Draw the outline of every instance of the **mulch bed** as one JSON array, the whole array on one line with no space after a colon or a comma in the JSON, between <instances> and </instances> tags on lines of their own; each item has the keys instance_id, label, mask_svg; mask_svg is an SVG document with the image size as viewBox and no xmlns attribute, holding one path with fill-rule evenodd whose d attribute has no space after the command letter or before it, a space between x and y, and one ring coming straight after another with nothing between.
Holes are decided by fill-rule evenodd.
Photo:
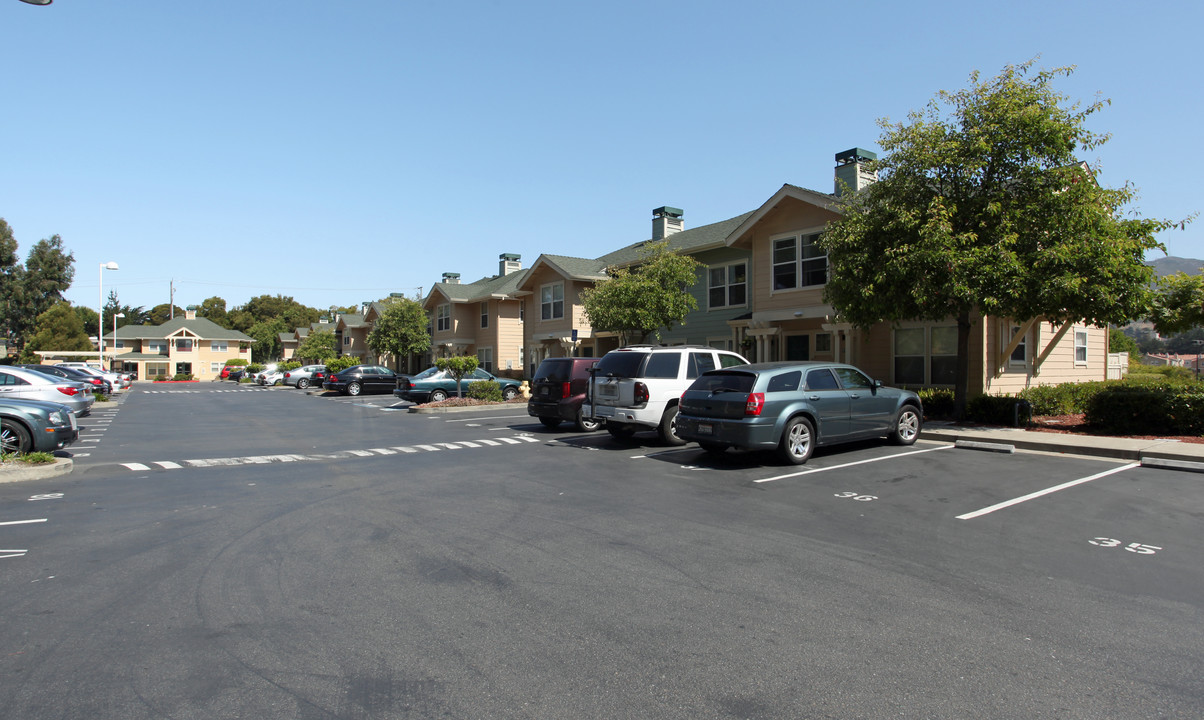
<instances>
[{"instance_id":1,"label":"mulch bed","mask_svg":"<svg viewBox=\"0 0 1204 720\"><path fill-rule=\"evenodd\" d=\"M1086 422L1083 414L1073 414L1054 416L1035 416L1027 430L1035 432L1040 432L1109 436L1106 432L1098 431ZM1204 437L1196 436L1129 435L1125 437L1150 440L1160 439L1181 441L1185 443L1204 444Z\"/></svg>"}]
</instances>

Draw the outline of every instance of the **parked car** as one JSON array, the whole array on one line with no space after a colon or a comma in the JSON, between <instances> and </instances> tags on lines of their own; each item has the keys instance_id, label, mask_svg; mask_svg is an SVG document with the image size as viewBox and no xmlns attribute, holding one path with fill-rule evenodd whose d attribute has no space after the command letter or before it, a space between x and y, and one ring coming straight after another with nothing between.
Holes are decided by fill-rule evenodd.
<instances>
[{"instance_id":1,"label":"parked car","mask_svg":"<svg viewBox=\"0 0 1204 720\"><path fill-rule=\"evenodd\" d=\"M0 453L52 452L72 444L78 437L78 428L75 415L70 408L60 403L5 397L0 397Z\"/></svg>"},{"instance_id":2,"label":"parked car","mask_svg":"<svg viewBox=\"0 0 1204 720\"><path fill-rule=\"evenodd\" d=\"M308 388L311 384L315 384L314 379L314 373L325 372L325 365L307 365L287 371L283 375L282 382L286 385L290 385L302 389Z\"/></svg>"},{"instance_id":3,"label":"parked car","mask_svg":"<svg viewBox=\"0 0 1204 720\"><path fill-rule=\"evenodd\" d=\"M398 376L391 369L376 365L355 365L337 373L328 375L323 385L323 389L337 391L346 395L358 396L362 393L389 393L396 387Z\"/></svg>"},{"instance_id":4,"label":"parked car","mask_svg":"<svg viewBox=\"0 0 1204 720\"><path fill-rule=\"evenodd\" d=\"M749 449L774 449L789 463L802 464L810 457L815 447L884 436L895 444L910 445L916 441L922 426L922 403L916 393L883 385L851 365L819 362L776 362L709 371L694 381L682 397L676 426L679 437L697 442L707 452L721 453L730 447Z\"/></svg>"},{"instance_id":5,"label":"parked car","mask_svg":"<svg viewBox=\"0 0 1204 720\"><path fill-rule=\"evenodd\" d=\"M273 386L282 382L284 374L281 370L273 370L271 371L265 371L257 376L257 383L264 386Z\"/></svg>"},{"instance_id":6,"label":"parked car","mask_svg":"<svg viewBox=\"0 0 1204 720\"><path fill-rule=\"evenodd\" d=\"M397 397L417 403L438 402L457 395L457 383L451 373L431 367L413 376L402 375L398 377L397 388L392 392ZM465 395L471 382L488 381L498 382L504 400L510 400L518 396L522 385L519 381L498 377L478 368L462 378L462 387Z\"/></svg>"},{"instance_id":7,"label":"parked car","mask_svg":"<svg viewBox=\"0 0 1204 720\"><path fill-rule=\"evenodd\" d=\"M76 368L59 365L48 365L23 364L14 366L39 372L43 374L62 377L75 382L81 382L92 386L93 392L101 392L105 394L111 394L113 387L111 383L102 377L80 371Z\"/></svg>"},{"instance_id":8,"label":"parked car","mask_svg":"<svg viewBox=\"0 0 1204 720\"><path fill-rule=\"evenodd\" d=\"M564 421L572 422L579 431L591 432L600 428L604 421L584 414L582 410L590 378L590 369L597 365L599 358L563 357L544 359L537 369L530 386L531 395L527 405L528 415L538 418L545 427L556 428Z\"/></svg>"},{"instance_id":9,"label":"parked car","mask_svg":"<svg viewBox=\"0 0 1204 720\"><path fill-rule=\"evenodd\" d=\"M93 364L81 362L66 362L60 364L64 367L70 367L85 373L101 377L110 383L115 392L121 390L127 389L131 386L128 381L123 384L118 373L104 371Z\"/></svg>"},{"instance_id":10,"label":"parked car","mask_svg":"<svg viewBox=\"0 0 1204 720\"><path fill-rule=\"evenodd\" d=\"M262 366L258 371L253 374L246 376L251 378L255 384L261 384L264 377L269 374L273 373L277 370L278 364L276 363L270 363Z\"/></svg>"},{"instance_id":11,"label":"parked car","mask_svg":"<svg viewBox=\"0 0 1204 720\"><path fill-rule=\"evenodd\" d=\"M239 367L230 367L226 377L227 380L238 382L245 376L247 375L247 370L245 366Z\"/></svg>"},{"instance_id":12,"label":"parked car","mask_svg":"<svg viewBox=\"0 0 1204 720\"><path fill-rule=\"evenodd\" d=\"M55 376L45 375L36 371L9 366L0 368L0 398L13 398L39 400L58 403L66 406L79 417L86 416L95 400L90 385Z\"/></svg>"},{"instance_id":13,"label":"parked car","mask_svg":"<svg viewBox=\"0 0 1204 720\"><path fill-rule=\"evenodd\" d=\"M224 365L220 373L220 379L224 380L229 379L230 374L235 371L239 369L245 368L245 366L238 366Z\"/></svg>"},{"instance_id":14,"label":"parked car","mask_svg":"<svg viewBox=\"0 0 1204 720\"><path fill-rule=\"evenodd\" d=\"M709 370L747 364L747 360L735 353L706 346L655 346L644 345L627 347L608 352L598 363L591 391L593 398L588 398L582 412L588 417L603 418L611 435L618 438L628 438L639 429L656 429L664 443L676 445L684 444L674 429L679 399L694 379Z\"/></svg>"}]
</instances>

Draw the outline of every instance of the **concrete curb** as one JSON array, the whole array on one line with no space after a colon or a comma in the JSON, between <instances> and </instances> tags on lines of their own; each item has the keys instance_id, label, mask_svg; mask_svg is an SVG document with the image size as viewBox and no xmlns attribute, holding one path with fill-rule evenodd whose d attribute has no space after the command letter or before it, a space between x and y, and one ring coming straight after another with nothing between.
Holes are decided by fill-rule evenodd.
<instances>
[{"instance_id":1,"label":"concrete curb","mask_svg":"<svg viewBox=\"0 0 1204 720\"><path fill-rule=\"evenodd\" d=\"M525 411L527 406L525 399L523 403L496 403L487 405L465 406L427 407L413 405L408 408L408 413L423 414L443 414L472 411L492 410L500 408L515 407L520 407Z\"/></svg>"},{"instance_id":2,"label":"concrete curb","mask_svg":"<svg viewBox=\"0 0 1204 720\"><path fill-rule=\"evenodd\" d=\"M22 463L0 466L0 483L16 482L41 479L68 474L73 471L73 460L69 458L57 458L54 463L31 465Z\"/></svg>"}]
</instances>

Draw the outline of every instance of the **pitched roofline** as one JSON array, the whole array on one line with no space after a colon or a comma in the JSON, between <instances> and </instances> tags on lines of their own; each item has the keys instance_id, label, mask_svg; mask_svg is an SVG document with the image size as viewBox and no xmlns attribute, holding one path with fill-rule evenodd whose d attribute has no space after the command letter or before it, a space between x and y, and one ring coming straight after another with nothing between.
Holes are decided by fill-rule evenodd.
<instances>
[{"instance_id":1,"label":"pitched roofline","mask_svg":"<svg viewBox=\"0 0 1204 720\"><path fill-rule=\"evenodd\" d=\"M841 215L840 203L834 196L825 194L788 184L784 184L781 188L755 211L742 223L727 236L724 243L730 247L737 243L771 211L784 199L791 198L828 210Z\"/></svg>"}]
</instances>

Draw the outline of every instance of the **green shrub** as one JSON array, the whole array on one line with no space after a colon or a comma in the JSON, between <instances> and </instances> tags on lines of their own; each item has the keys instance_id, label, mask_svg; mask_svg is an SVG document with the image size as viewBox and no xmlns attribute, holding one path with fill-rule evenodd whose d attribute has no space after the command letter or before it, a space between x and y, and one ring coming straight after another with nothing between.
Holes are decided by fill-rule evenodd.
<instances>
[{"instance_id":1,"label":"green shrub","mask_svg":"<svg viewBox=\"0 0 1204 720\"><path fill-rule=\"evenodd\" d=\"M158 375L154 377L154 382L159 382L166 381L172 379L165 375Z\"/></svg>"},{"instance_id":2,"label":"green shrub","mask_svg":"<svg viewBox=\"0 0 1204 720\"><path fill-rule=\"evenodd\" d=\"M296 369L302 366L300 362L294 361L281 362L277 367L277 371L286 372L291 370Z\"/></svg>"},{"instance_id":3,"label":"green shrub","mask_svg":"<svg viewBox=\"0 0 1204 720\"><path fill-rule=\"evenodd\" d=\"M255 374L261 372L265 366L259 363L252 363L247 366L247 373L251 374Z\"/></svg>"},{"instance_id":4,"label":"green shrub","mask_svg":"<svg viewBox=\"0 0 1204 720\"><path fill-rule=\"evenodd\" d=\"M102 392L94 392L93 395L97 403L98 402L106 402L110 401L110 397L106 394Z\"/></svg>"},{"instance_id":5,"label":"green shrub","mask_svg":"<svg viewBox=\"0 0 1204 720\"><path fill-rule=\"evenodd\" d=\"M29 464L41 464L52 463L56 461L55 456L50 453L37 451L24 454L14 453L0 454L0 462L17 462Z\"/></svg>"},{"instance_id":6,"label":"green shrub","mask_svg":"<svg viewBox=\"0 0 1204 720\"><path fill-rule=\"evenodd\" d=\"M1116 384L1097 394L1088 404L1086 411L1086 421L1105 433L1131 435L1204 435L1204 389L1194 386L1177 385L1172 382L1164 385L1135 385Z\"/></svg>"},{"instance_id":7,"label":"green shrub","mask_svg":"<svg viewBox=\"0 0 1204 720\"><path fill-rule=\"evenodd\" d=\"M226 360L225 365L231 367L244 366L248 365L248 360L241 358L234 359Z\"/></svg>"},{"instance_id":8,"label":"green shrub","mask_svg":"<svg viewBox=\"0 0 1204 720\"><path fill-rule=\"evenodd\" d=\"M1033 415L1062 415L1083 413L1090 399L1108 385L1109 381L1095 381L1082 383L1064 383L1060 385L1042 385L1028 388L1020 392L1018 396L1032 404Z\"/></svg>"},{"instance_id":9,"label":"green shrub","mask_svg":"<svg viewBox=\"0 0 1204 720\"><path fill-rule=\"evenodd\" d=\"M496 381L490 380L483 380L469 383L467 387L467 397L485 401L491 401L500 402L504 400L500 386Z\"/></svg>"},{"instance_id":10,"label":"green shrub","mask_svg":"<svg viewBox=\"0 0 1204 720\"><path fill-rule=\"evenodd\" d=\"M326 364L327 370L332 374L336 373L361 363L360 359L353 356L345 355L329 360Z\"/></svg>"},{"instance_id":11,"label":"green shrub","mask_svg":"<svg viewBox=\"0 0 1204 720\"><path fill-rule=\"evenodd\" d=\"M1136 375L1158 375L1168 380L1175 381L1195 381L1195 374L1193 370L1185 367L1156 365L1131 365L1127 378Z\"/></svg>"},{"instance_id":12,"label":"green shrub","mask_svg":"<svg viewBox=\"0 0 1204 720\"><path fill-rule=\"evenodd\" d=\"M953 417L954 411L954 391L946 388L922 388L917 391L923 405L925 417L931 419L949 419Z\"/></svg>"},{"instance_id":13,"label":"green shrub","mask_svg":"<svg viewBox=\"0 0 1204 720\"><path fill-rule=\"evenodd\" d=\"M193 375L186 373L177 373L172 379L176 381L190 381L194 379Z\"/></svg>"},{"instance_id":14,"label":"green shrub","mask_svg":"<svg viewBox=\"0 0 1204 720\"><path fill-rule=\"evenodd\" d=\"M1012 426L1018 422L1026 425L1032 416L1031 408L1021 399L1013 396L985 395L980 395L969 400L967 404L967 419L988 424ZM1017 403L1023 403L1018 412L1016 407Z\"/></svg>"}]
</instances>

